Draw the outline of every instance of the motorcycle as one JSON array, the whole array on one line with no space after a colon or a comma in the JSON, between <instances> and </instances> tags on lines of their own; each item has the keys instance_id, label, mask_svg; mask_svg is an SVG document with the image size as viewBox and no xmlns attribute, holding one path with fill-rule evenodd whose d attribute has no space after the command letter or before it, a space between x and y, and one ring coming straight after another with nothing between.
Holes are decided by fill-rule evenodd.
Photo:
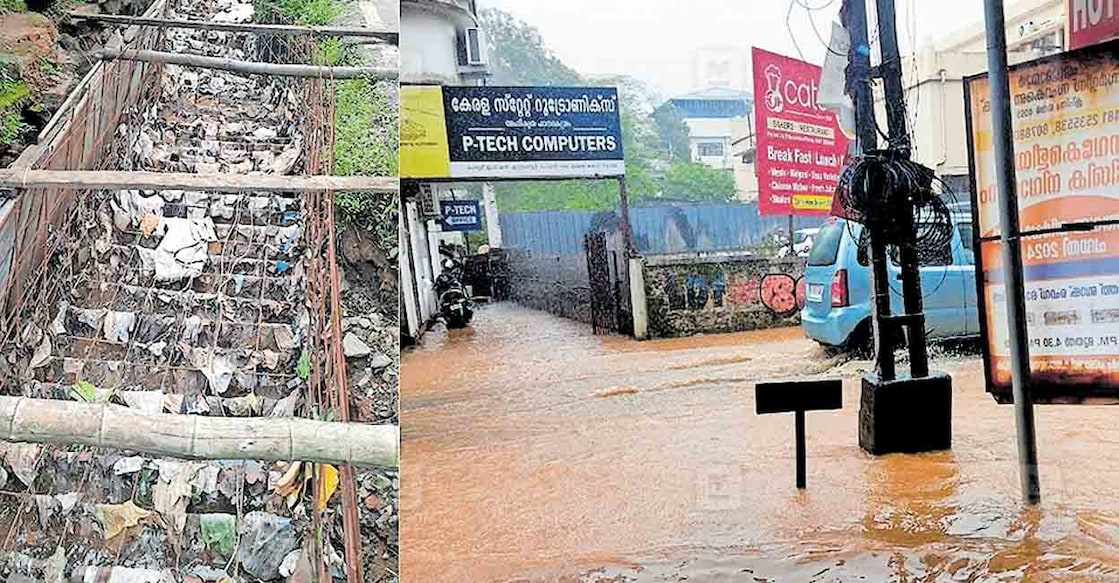
<instances>
[{"instance_id":1,"label":"motorcycle","mask_svg":"<svg viewBox=\"0 0 1119 583\"><path fill-rule=\"evenodd\" d=\"M473 303L462 280L463 265L450 257L443 260L443 270L435 280L435 290L439 297L440 312L448 328L463 328L469 324L473 316Z\"/></svg>"}]
</instances>

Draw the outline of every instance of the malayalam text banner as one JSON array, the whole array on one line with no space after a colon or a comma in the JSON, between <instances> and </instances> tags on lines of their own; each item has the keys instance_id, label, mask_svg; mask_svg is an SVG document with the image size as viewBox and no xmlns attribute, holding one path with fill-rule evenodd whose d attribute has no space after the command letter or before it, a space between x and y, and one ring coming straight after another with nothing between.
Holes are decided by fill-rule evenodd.
<instances>
[{"instance_id":1,"label":"malayalam text banner","mask_svg":"<svg viewBox=\"0 0 1119 583\"><path fill-rule=\"evenodd\" d=\"M1059 229L1070 223L1086 225L1119 218L1119 62L1116 58L1119 41L1112 42L1019 65L1011 68L1010 84L1019 222L1024 235L1021 243L1032 376L1042 400L1065 390L1097 396L1109 392L1119 397L1119 232L1113 224L1030 236L1031 231ZM973 169L976 231L980 241L978 282L985 336L988 378L994 391L1010 391L1008 332L1003 284L999 213L1000 197L995 180L991 109L987 77L981 76L967 79L969 146Z\"/></svg>"}]
</instances>

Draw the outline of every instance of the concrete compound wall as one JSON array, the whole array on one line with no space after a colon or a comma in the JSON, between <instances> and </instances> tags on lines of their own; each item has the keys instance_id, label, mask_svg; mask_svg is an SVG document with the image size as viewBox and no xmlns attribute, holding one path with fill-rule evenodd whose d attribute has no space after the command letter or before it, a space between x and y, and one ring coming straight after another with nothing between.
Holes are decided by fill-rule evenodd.
<instances>
[{"instance_id":1,"label":"concrete compound wall","mask_svg":"<svg viewBox=\"0 0 1119 583\"><path fill-rule=\"evenodd\" d=\"M644 294L645 322L635 322L636 337L660 338L686 336L701 333L723 333L795 325L799 323L799 310L804 304L804 259L770 259L730 253L704 256L652 256L643 259L642 279L634 278L643 289L634 289L635 306ZM640 334L644 324L647 335ZM635 308L635 316L639 316L641 311Z\"/></svg>"}]
</instances>

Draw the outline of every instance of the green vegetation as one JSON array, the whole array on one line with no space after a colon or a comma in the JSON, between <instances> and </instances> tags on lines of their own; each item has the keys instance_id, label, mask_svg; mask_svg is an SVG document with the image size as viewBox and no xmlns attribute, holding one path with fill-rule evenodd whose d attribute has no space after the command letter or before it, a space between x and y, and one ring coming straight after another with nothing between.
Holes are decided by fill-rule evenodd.
<instances>
[{"instance_id":1,"label":"green vegetation","mask_svg":"<svg viewBox=\"0 0 1119 583\"><path fill-rule=\"evenodd\" d=\"M2 79L0 83L0 146L11 146L19 140L27 128L22 116L22 108L32 94L30 88L25 82L8 79Z\"/></svg>"},{"instance_id":2,"label":"green vegetation","mask_svg":"<svg viewBox=\"0 0 1119 583\"><path fill-rule=\"evenodd\" d=\"M26 3L22 0L0 0L0 14L20 12L25 12L27 9Z\"/></svg>"},{"instance_id":3,"label":"green vegetation","mask_svg":"<svg viewBox=\"0 0 1119 583\"><path fill-rule=\"evenodd\" d=\"M394 176L398 173L398 117L393 84L360 78L334 82L334 114L333 175ZM366 192L341 192L334 195L336 215L343 225L347 227L373 231L380 247L391 255L397 244L397 221L395 197ZM278 21L310 26L325 26L337 19L345 10L346 0L256 0L254 4L263 21ZM312 64L328 66L343 66L357 64L349 47L341 38L327 38L316 41L311 57Z\"/></svg>"},{"instance_id":4,"label":"green vegetation","mask_svg":"<svg viewBox=\"0 0 1119 583\"><path fill-rule=\"evenodd\" d=\"M335 194L334 200L336 215L343 225L372 232L380 249L391 259L395 258L394 250L398 247L398 207L395 196L368 192L342 192Z\"/></svg>"},{"instance_id":5,"label":"green vegetation","mask_svg":"<svg viewBox=\"0 0 1119 583\"><path fill-rule=\"evenodd\" d=\"M35 66L39 73L48 77L52 77L58 74L59 70L57 64L49 57L44 56L37 59Z\"/></svg>"},{"instance_id":6,"label":"green vegetation","mask_svg":"<svg viewBox=\"0 0 1119 583\"><path fill-rule=\"evenodd\" d=\"M565 64L545 47L544 42L536 28L503 11L495 9L484 9L480 14L482 25L489 40L491 85L525 85L568 86L584 84L581 75Z\"/></svg>"},{"instance_id":7,"label":"green vegetation","mask_svg":"<svg viewBox=\"0 0 1119 583\"><path fill-rule=\"evenodd\" d=\"M342 14L345 4L343 0L277 0L271 3L276 7L276 11L289 17L296 24L307 26L325 26Z\"/></svg>"},{"instance_id":8,"label":"green vegetation","mask_svg":"<svg viewBox=\"0 0 1119 583\"><path fill-rule=\"evenodd\" d=\"M312 363L311 362L311 355L309 350L305 346L302 351L296 367L296 375L302 380L306 381L310 376Z\"/></svg>"},{"instance_id":9,"label":"green vegetation","mask_svg":"<svg viewBox=\"0 0 1119 583\"><path fill-rule=\"evenodd\" d=\"M312 63L316 65L331 66L339 66L344 64L347 59L347 48L341 39L335 38L327 38L316 42L312 59Z\"/></svg>"},{"instance_id":10,"label":"green vegetation","mask_svg":"<svg viewBox=\"0 0 1119 583\"><path fill-rule=\"evenodd\" d=\"M735 191L733 176L729 171L714 169L691 162L687 127L678 117L672 107L666 104L654 109L649 90L638 80L623 76L586 80L549 51L535 28L511 15L496 9L487 9L480 14L487 33L492 85L565 86L599 85L618 87L628 198L633 205L664 199L714 203L734 200ZM500 208L505 211L558 210L606 210L618 208L618 187L615 181L574 180L554 182L504 182L494 185Z\"/></svg>"},{"instance_id":11,"label":"green vegetation","mask_svg":"<svg viewBox=\"0 0 1119 583\"><path fill-rule=\"evenodd\" d=\"M678 115L671 103L665 102L656 108L653 112L653 117L656 127L660 147L666 150L671 160L677 162L690 162L690 153L689 130L687 126Z\"/></svg>"},{"instance_id":12,"label":"green vegetation","mask_svg":"<svg viewBox=\"0 0 1119 583\"><path fill-rule=\"evenodd\" d=\"M730 172L719 171L698 163L685 162L673 165L665 174L663 182L664 194L666 198L711 202L729 202L733 200L735 190L734 179Z\"/></svg>"},{"instance_id":13,"label":"green vegetation","mask_svg":"<svg viewBox=\"0 0 1119 583\"><path fill-rule=\"evenodd\" d=\"M391 88L386 84L367 79L352 79L344 82L336 88L335 106L334 175L396 176L398 172L398 135L397 110L391 100ZM381 249L391 256L397 245L397 221L396 196L367 192L335 193L336 214L343 224L352 227L372 231Z\"/></svg>"},{"instance_id":14,"label":"green vegetation","mask_svg":"<svg viewBox=\"0 0 1119 583\"><path fill-rule=\"evenodd\" d=\"M397 172L398 156L398 142L397 111L390 99L391 89L386 84L367 79L351 79L340 84L336 89L335 106L334 175L358 175L395 176Z\"/></svg>"}]
</instances>

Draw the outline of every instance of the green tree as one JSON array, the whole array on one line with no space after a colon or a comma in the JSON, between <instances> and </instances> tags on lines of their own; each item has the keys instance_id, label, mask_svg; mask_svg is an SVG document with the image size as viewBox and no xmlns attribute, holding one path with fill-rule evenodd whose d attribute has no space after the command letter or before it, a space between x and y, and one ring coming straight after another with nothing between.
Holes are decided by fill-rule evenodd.
<instances>
[{"instance_id":1,"label":"green tree","mask_svg":"<svg viewBox=\"0 0 1119 583\"><path fill-rule=\"evenodd\" d=\"M488 40L490 67L493 85L562 86L588 86L586 79L551 53L536 28L505 12L495 9L486 9L480 15ZM507 211L556 210L605 210L617 207L619 198L617 182L605 180L499 182L494 186L500 209ZM594 84L619 87L623 148L627 170L627 187L631 200L651 197L659 189L650 176L647 163L648 145L637 140L637 136L655 135L645 113L639 110L645 99L640 98L640 83L629 77L612 77L595 80Z\"/></svg>"},{"instance_id":2,"label":"green tree","mask_svg":"<svg viewBox=\"0 0 1119 583\"><path fill-rule=\"evenodd\" d=\"M689 128L679 116L671 102L666 102L654 109L653 116L660 147L664 149L672 161L679 162L690 162L691 158L689 134Z\"/></svg>"},{"instance_id":3,"label":"green tree","mask_svg":"<svg viewBox=\"0 0 1119 583\"><path fill-rule=\"evenodd\" d=\"M585 84L581 75L564 63L547 49L539 32L536 28L497 8L481 10L480 19L488 40L489 56L489 68L492 74L491 82L495 85L558 86L577 86Z\"/></svg>"},{"instance_id":4,"label":"green tree","mask_svg":"<svg viewBox=\"0 0 1119 583\"><path fill-rule=\"evenodd\" d=\"M719 203L732 202L735 198L735 185L733 176L731 171L712 168L702 164L688 162L675 164L666 173L664 177L664 196L673 199L709 203Z\"/></svg>"},{"instance_id":5,"label":"green tree","mask_svg":"<svg viewBox=\"0 0 1119 583\"><path fill-rule=\"evenodd\" d=\"M621 108L620 116L628 198L633 206L664 198L711 203L733 201L735 194L733 175L729 171L714 169L691 162L687 127L668 104L654 109L650 90L642 81L622 75L595 78L589 81L549 51L537 29L509 14L493 8L480 13L489 41L489 57L494 85L576 86L591 84L618 87ZM618 184L611 180L571 180L567 181L548 181L500 182L495 185L499 206L503 211L569 210L607 210L617 208L619 199Z\"/></svg>"}]
</instances>

